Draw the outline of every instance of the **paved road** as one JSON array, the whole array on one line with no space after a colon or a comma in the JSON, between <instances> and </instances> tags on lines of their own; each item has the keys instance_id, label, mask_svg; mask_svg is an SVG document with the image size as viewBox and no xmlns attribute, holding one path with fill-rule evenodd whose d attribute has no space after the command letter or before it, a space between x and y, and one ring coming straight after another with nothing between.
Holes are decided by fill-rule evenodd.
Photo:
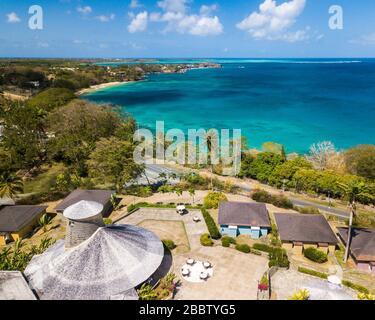
<instances>
[{"instance_id":1,"label":"paved road","mask_svg":"<svg viewBox=\"0 0 375 320\"><path fill-rule=\"evenodd\" d=\"M293 198L289 196L290 201L296 206L303 207L314 207L330 215L335 216L339 218L345 219L349 218L349 212L335 208L330 207L315 203L310 201L297 199ZM180 172L170 168L168 168L162 165L146 165L147 171L154 172L157 177L160 173L164 172L168 175L173 174L171 173L179 174ZM251 192L252 190L251 186L245 182L236 184L237 187L246 192Z\"/></svg>"}]
</instances>

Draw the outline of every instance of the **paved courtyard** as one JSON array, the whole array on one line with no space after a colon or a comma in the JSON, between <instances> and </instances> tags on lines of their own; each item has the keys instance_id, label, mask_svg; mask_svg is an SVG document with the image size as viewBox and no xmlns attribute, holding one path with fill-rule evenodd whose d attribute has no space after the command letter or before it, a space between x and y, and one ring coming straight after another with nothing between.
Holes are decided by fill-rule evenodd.
<instances>
[{"instance_id":1,"label":"paved courtyard","mask_svg":"<svg viewBox=\"0 0 375 320\"><path fill-rule=\"evenodd\" d=\"M177 293L175 299L188 300L256 300L258 282L267 269L268 263L268 259L264 257L242 253L230 248L225 248L221 246L209 247L201 247L199 249L187 254L181 255L174 258L174 272L181 280L181 288ZM213 277L209 279L204 283L195 283L189 282L183 279L180 273L181 268L189 257L202 261L208 261L212 263L213 267Z\"/></svg>"},{"instance_id":2,"label":"paved courtyard","mask_svg":"<svg viewBox=\"0 0 375 320\"><path fill-rule=\"evenodd\" d=\"M356 298L356 294L354 291L338 285L331 284L327 281L316 277L302 274L294 270L278 270L271 280L272 294L275 294L275 298L278 300L287 300L289 297L303 289L307 289L310 293L310 300L352 300Z\"/></svg>"},{"instance_id":3,"label":"paved courtyard","mask_svg":"<svg viewBox=\"0 0 375 320\"><path fill-rule=\"evenodd\" d=\"M212 247L203 247L200 243L200 235L208 232L207 228L200 210L192 210L187 214L182 216L178 215L174 209L142 208L141 209L122 219L118 223L141 225L145 221L150 223L154 220L169 221L176 221L180 220L184 223L191 250L188 252L180 254L173 251L173 259L171 271L175 273L181 282L181 285L176 295L175 299L186 300L229 300L233 299L244 300L255 300L257 297L257 288L258 282L267 269L268 263L268 259L264 257L239 252L232 248L225 248L219 245ZM208 261L212 263L214 269L213 276L205 282L201 283L194 283L184 280L181 274L181 268L186 262L187 258L194 258L195 260ZM196 216L200 217L201 221L197 223L192 220ZM159 233L164 234L156 228Z\"/></svg>"}]
</instances>

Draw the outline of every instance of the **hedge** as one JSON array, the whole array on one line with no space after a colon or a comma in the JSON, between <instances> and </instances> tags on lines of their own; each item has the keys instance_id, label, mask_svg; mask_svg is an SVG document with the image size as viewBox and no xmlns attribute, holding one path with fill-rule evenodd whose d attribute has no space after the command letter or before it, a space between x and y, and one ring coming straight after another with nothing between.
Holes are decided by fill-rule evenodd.
<instances>
[{"instance_id":1,"label":"hedge","mask_svg":"<svg viewBox=\"0 0 375 320\"><path fill-rule=\"evenodd\" d=\"M303 273L318 277L323 279L327 279L328 278L328 274L320 272L310 269L302 267L298 267L298 271L302 273Z\"/></svg>"},{"instance_id":2,"label":"hedge","mask_svg":"<svg viewBox=\"0 0 375 320\"><path fill-rule=\"evenodd\" d=\"M164 245L167 249L172 250L176 248L176 246L173 240L167 239L166 239L162 240L162 241Z\"/></svg>"},{"instance_id":3,"label":"hedge","mask_svg":"<svg viewBox=\"0 0 375 320\"><path fill-rule=\"evenodd\" d=\"M140 208L153 208L172 209L176 209L176 204L174 203L164 204L156 203L158 204L143 202L139 202L141 203L132 204L128 205L127 210L128 213ZM198 206L185 205L187 209L200 209L200 206L196 205Z\"/></svg>"},{"instance_id":4,"label":"hedge","mask_svg":"<svg viewBox=\"0 0 375 320\"><path fill-rule=\"evenodd\" d=\"M265 244L260 243L256 243L253 245L253 249L260 251L266 252L268 253L270 253L275 249Z\"/></svg>"},{"instance_id":5,"label":"hedge","mask_svg":"<svg viewBox=\"0 0 375 320\"><path fill-rule=\"evenodd\" d=\"M224 247L230 247L231 244L236 244L236 240L234 238L227 236L223 236L221 240L223 248Z\"/></svg>"},{"instance_id":6,"label":"hedge","mask_svg":"<svg viewBox=\"0 0 375 320\"><path fill-rule=\"evenodd\" d=\"M251 249L249 245L245 244L237 244L235 248L237 249L235 250L237 250L244 253L250 253L251 251Z\"/></svg>"},{"instance_id":7,"label":"hedge","mask_svg":"<svg viewBox=\"0 0 375 320\"><path fill-rule=\"evenodd\" d=\"M202 246L213 246L214 243L213 242L210 235L208 234L202 234L200 238L200 242Z\"/></svg>"},{"instance_id":8,"label":"hedge","mask_svg":"<svg viewBox=\"0 0 375 320\"><path fill-rule=\"evenodd\" d=\"M205 208L202 208L201 211L203 216L209 232L213 240L214 239L220 239L221 237L221 235L219 231L215 222L212 217L209 213Z\"/></svg>"},{"instance_id":9,"label":"hedge","mask_svg":"<svg viewBox=\"0 0 375 320\"><path fill-rule=\"evenodd\" d=\"M342 284L345 286L355 290L361 293L369 294L369 290L365 287L357 284L355 284L347 280L342 280Z\"/></svg>"},{"instance_id":10,"label":"hedge","mask_svg":"<svg viewBox=\"0 0 375 320\"><path fill-rule=\"evenodd\" d=\"M327 254L315 248L309 247L311 248L304 249L304 256L308 259L314 262L321 263L327 262L328 258Z\"/></svg>"}]
</instances>

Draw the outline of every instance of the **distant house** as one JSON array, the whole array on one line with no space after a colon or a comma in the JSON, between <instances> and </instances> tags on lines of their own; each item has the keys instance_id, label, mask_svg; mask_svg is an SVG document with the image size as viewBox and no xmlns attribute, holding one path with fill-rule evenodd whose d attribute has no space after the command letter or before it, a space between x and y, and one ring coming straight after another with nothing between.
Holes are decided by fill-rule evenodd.
<instances>
[{"instance_id":1,"label":"distant house","mask_svg":"<svg viewBox=\"0 0 375 320\"><path fill-rule=\"evenodd\" d=\"M265 204L259 203L229 202L221 202L219 208L219 215L218 220L222 234L234 237L241 235L248 235L252 238L256 239L260 237L268 234L271 228L271 225L268 211Z\"/></svg>"},{"instance_id":2,"label":"distant house","mask_svg":"<svg viewBox=\"0 0 375 320\"><path fill-rule=\"evenodd\" d=\"M71 193L60 203L55 208L56 212L61 213L67 208L81 201L90 201L100 203L104 208L102 214L104 217L108 217L113 209L111 199L115 192L116 191L110 190L85 190L77 189Z\"/></svg>"},{"instance_id":3,"label":"distant house","mask_svg":"<svg viewBox=\"0 0 375 320\"><path fill-rule=\"evenodd\" d=\"M361 229L353 228L352 231L352 236L350 248L350 253L355 262L358 269L361 270L368 271L375 275L375 229ZM338 234L344 245L346 245L348 233L348 228L338 228Z\"/></svg>"},{"instance_id":4,"label":"distant house","mask_svg":"<svg viewBox=\"0 0 375 320\"><path fill-rule=\"evenodd\" d=\"M36 300L36 298L25 279L21 272L17 271L0 271L0 300Z\"/></svg>"},{"instance_id":5,"label":"distant house","mask_svg":"<svg viewBox=\"0 0 375 320\"><path fill-rule=\"evenodd\" d=\"M0 209L0 245L4 245L10 241L17 241L17 240L25 237L29 233L30 233L37 224L39 219L46 211L47 207L46 206L18 205L13 206L6 206Z\"/></svg>"},{"instance_id":6,"label":"distant house","mask_svg":"<svg viewBox=\"0 0 375 320\"><path fill-rule=\"evenodd\" d=\"M335 251L338 240L324 216L321 215L307 214L274 213L274 214L282 246L286 249L291 250L295 253L300 254L304 251L302 250L309 247L318 248L326 253Z\"/></svg>"}]
</instances>

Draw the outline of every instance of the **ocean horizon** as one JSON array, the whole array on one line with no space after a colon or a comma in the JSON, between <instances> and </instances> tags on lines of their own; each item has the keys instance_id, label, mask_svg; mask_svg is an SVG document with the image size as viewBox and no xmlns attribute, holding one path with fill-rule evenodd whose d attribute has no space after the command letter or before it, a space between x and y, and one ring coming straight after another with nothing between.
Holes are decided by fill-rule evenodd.
<instances>
[{"instance_id":1,"label":"ocean horizon","mask_svg":"<svg viewBox=\"0 0 375 320\"><path fill-rule=\"evenodd\" d=\"M191 70L183 74L151 74L143 81L103 89L87 94L82 98L98 103L109 103L120 106L123 111L133 115L141 127L154 130L156 121L164 121L166 129L177 128L181 129L187 134L187 129L241 129L243 134L247 139L250 147L260 149L263 143L271 141L283 144L288 152L307 153L311 144L321 141L332 141L338 149L346 149L358 144L375 144L375 127L373 123L375 116L375 59L367 58L333 58L243 59L153 59L149 63L181 63L214 62L222 64L223 68L217 69L201 69ZM114 66L120 62L100 64ZM121 62L126 64L140 62Z\"/></svg>"}]
</instances>

